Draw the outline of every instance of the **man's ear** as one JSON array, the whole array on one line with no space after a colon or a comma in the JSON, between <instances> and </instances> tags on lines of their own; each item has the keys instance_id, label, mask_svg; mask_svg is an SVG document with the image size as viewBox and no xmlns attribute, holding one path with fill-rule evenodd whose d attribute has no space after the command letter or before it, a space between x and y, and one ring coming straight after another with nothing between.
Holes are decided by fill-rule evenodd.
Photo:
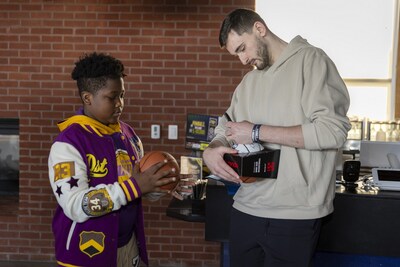
<instances>
[{"instance_id":1,"label":"man's ear","mask_svg":"<svg viewBox=\"0 0 400 267\"><path fill-rule=\"evenodd\" d=\"M255 32L261 36L262 37L263 37L267 34L267 30L266 26L262 23L258 21L257 20L254 24L254 28Z\"/></svg>"},{"instance_id":2,"label":"man's ear","mask_svg":"<svg viewBox=\"0 0 400 267\"><path fill-rule=\"evenodd\" d=\"M91 103L92 94L86 91L83 91L81 94L81 98L83 103L86 105L90 105Z\"/></svg>"}]
</instances>

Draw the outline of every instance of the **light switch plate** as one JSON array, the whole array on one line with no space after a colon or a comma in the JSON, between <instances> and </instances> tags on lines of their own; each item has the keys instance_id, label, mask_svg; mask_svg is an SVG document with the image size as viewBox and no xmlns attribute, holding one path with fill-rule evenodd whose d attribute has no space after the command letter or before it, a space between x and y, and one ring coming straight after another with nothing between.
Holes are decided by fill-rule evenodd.
<instances>
[{"instance_id":1,"label":"light switch plate","mask_svg":"<svg viewBox=\"0 0 400 267\"><path fill-rule=\"evenodd\" d=\"M177 140L178 138L178 126L176 125L169 125L168 128L168 139L173 140Z\"/></svg>"}]
</instances>

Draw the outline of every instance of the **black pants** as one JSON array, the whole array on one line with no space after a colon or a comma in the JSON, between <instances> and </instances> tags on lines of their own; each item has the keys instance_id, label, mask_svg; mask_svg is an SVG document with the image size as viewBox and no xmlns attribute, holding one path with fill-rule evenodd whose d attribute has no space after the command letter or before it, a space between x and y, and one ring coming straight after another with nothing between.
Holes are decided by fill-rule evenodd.
<instances>
[{"instance_id":1,"label":"black pants","mask_svg":"<svg viewBox=\"0 0 400 267\"><path fill-rule=\"evenodd\" d=\"M230 267L237 267L310 267L318 239L321 225L321 219L300 220L271 219L252 216L241 212L233 208L231 214L230 237Z\"/></svg>"}]
</instances>

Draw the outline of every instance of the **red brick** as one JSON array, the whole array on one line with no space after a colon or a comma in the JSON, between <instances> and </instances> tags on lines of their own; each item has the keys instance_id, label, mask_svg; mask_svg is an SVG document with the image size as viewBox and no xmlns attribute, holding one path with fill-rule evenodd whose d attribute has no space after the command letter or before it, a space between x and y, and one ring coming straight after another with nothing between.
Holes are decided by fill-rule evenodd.
<instances>
[{"instance_id":1,"label":"red brick","mask_svg":"<svg viewBox=\"0 0 400 267\"><path fill-rule=\"evenodd\" d=\"M124 62L128 76L125 80L127 91L123 118L133 125L143 140L145 151L159 149L170 151L177 157L188 153L183 146L187 113L221 114L229 104L232 92L243 74L247 72L236 58L220 50L217 40L221 18L231 9L241 6L254 7L254 0L226 1L193 0L189 6L176 1L172 4L161 4L156 0L139 1L134 4L100 4L94 0L89 4L75 3L60 5L52 3L40 4L35 0L18 4L0 4L1 29L0 34L0 99L1 117L21 117L20 203L16 205L18 216L10 217L0 216L0 220L5 226L0 234L5 242L0 242L0 260L25 260L54 261L53 237L51 231L51 224L56 202L47 177L47 159L51 141L58 132L56 122L74 114L80 103L75 82L70 79L73 64L84 52L99 51L110 53L118 57ZM155 202L145 202L145 224L151 262L151 266L219 266L219 243L204 241L204 224L183 222L166 216L165 211L171 197L165 197ZM150 125L154 122L162 124L162 139L150 140ZM167 127L172 121L179 126L179 140L167 140Z\"/></svg>"}]
</instances>

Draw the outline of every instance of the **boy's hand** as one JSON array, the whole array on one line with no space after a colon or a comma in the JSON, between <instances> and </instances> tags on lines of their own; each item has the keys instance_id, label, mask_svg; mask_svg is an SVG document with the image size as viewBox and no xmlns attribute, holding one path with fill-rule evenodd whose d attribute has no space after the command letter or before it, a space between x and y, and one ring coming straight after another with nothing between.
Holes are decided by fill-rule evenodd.
<instances>
[{"instance_id":1,"label":"boy's hand","mask_svg":"<svg viewBox=\"0 0 400 267\"><path fill-rule=\"evenodd\" d=\"M133 171L133 175L132 175L138 184L143 195L144 194L154 192L160 192L169 193L169 190L163 190L159 187L170 183L176 181L178 174L174 175L177 170L173 169L169 170L159 170L167 163L167 159L163 161L155 164L144 171L140 172L138 163L135 164ZM173 177L165 177L173 175Z\"/></svg>"}]
</instances>

